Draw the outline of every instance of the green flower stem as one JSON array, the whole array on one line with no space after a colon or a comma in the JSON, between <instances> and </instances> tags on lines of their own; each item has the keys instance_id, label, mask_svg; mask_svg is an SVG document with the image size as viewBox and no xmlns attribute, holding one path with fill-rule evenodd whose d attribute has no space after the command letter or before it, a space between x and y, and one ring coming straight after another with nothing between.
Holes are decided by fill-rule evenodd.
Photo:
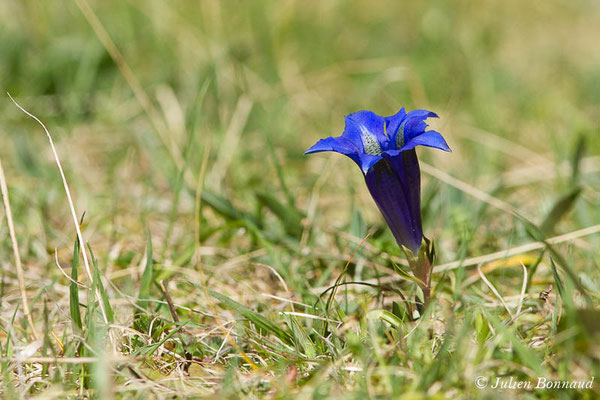
<instances>
[{"instance_id":1,"label":"green flower stem","mask_svg":"<svg viewBox=\"0 0 600 400\"><path fill-rule=\"evenodd\" d=\"M423 293L423 297L424 307L427 307L429 303L431 294L431 275L434 253L432 242L424 238L417 256L409 249L403 246L403 250L405 253L412 272L415 277L415 281L419 286Z\"/></svg>"}]
</instances>

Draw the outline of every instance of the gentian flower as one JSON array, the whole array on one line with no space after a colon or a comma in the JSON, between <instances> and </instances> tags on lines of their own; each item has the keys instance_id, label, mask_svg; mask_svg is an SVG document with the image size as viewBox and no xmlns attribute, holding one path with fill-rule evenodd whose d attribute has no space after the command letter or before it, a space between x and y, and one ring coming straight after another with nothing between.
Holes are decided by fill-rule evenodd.
<instances>
[{"instance_id":1,"label":"gentian flower","mask_svg":"<svg viewBox=\"0 0 600 400\"><path fill-rule=\"evenodd\" d=\"M392 116L382 117L370 111L361 111L348 115L345 120L345 128L341 136L322 139L304 153L309 154L326 151L331 151L343 154L351 158L362 170L368 189L399 245L406 254L414 274L421 282L421 287L429 289L430 269L431 260L426 260L424 246L420 207L420 170L415 147L421 145L451 151L440 132L425 129L429 126L424 122L429 117L438 117L435 113L424 110L415 110L407 113L403 107L399 112Z\"/></svg>"}]
</instances>

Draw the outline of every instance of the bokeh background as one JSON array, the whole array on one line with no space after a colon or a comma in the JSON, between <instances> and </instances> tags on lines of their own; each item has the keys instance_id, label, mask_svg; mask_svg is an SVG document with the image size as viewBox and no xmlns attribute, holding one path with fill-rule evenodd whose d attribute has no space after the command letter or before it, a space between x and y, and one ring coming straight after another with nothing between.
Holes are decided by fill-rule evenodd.
<instances>
[{"instance_id":1,"label":"bokeh background","mask_svg":"<svg viewBox=\"0 0 600 400\"><path fill-rule=\"evenodd\" d=\"M331 286L361 238L373 227L373 235L349 268L356 280L394 275L389 259L400 254L368 194L359 170L350 160L336 154L302 155L319 138L342 133L345 114L364 109L391 116L401 107L430 109L441 116L430 124L444 134L453 152L449 154L424 148L417 152L435 175L423 174L424 231L437 242L440 264L504 250L534 240L519 219L482 201L452 183L448 176L509 204L536 224L543 224L548 237L600 224L600 45L600 3L593 1L296 1L1 1L0 8L0 157L6 174L29 294L34 302L34 319L42 322L41 301L47 298L56 335L69 330L68 283L54 262L55 249L66 270L70 271L74 234L69 209L48 141L40 127L12 104L5 92L44 122L52 134L80 215L85 211L84 232L97 257L122 326L132 324L122 293L136 297L144 265L148 231L152 235L156 274L167 281L177 303L201 308L206 300L199 290L190 295L189 280L216 288L259 311L283 309L287 304L259 296L262 292L313 304L315 288ZM598 284L598 237L590 236L558 248L592 288ZM2 325L10 321L19 301L7 227L1 210ZM522 272L516 260L514 266L493 272L498 285L517 297ZM545 257L530 288L534 299L552 277ZM355 300L346 303L348 314L371 302ZM552 207L566 197L566 204L548 220ZM457 376L444 383L446 390L461 380ZM494 296L482 285L476 296ZM451 294L455 277L444 276ZM9 330L4 328L3 348L7 349ZM151 293L158 299L162 293L153 285ZM539 252L524 261L533 265Z\"/></svg>"}]
</instances>

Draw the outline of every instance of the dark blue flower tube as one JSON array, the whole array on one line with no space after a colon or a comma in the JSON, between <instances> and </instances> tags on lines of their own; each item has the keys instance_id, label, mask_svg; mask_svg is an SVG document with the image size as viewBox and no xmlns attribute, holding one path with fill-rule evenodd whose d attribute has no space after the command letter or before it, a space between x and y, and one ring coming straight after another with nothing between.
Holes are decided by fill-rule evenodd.
<instances>
[{"instance_id":1,"label":"dark blue flower tube","mask_svg":"<svg viewBox=\"0 0 600 400\"><path fill-rule=\"evenodd\" d=\"M369 111L360 111L346 116L344 133L340 136L321 139L304 154L328 151L333 151L346 155L356 162L362 170L368 189L400 247L411 251L410 256L417 257L423 241L423 236L420 207L420 170L415 147L421 145L440 149L446 151L450 149L441 134L432 130L426 130L427 126L425 120L430 117L437 117L436 113L424 110L415 110L408 113L403 108L396 114L389 117L383 117Z\"/></svg>"}]
</instances>

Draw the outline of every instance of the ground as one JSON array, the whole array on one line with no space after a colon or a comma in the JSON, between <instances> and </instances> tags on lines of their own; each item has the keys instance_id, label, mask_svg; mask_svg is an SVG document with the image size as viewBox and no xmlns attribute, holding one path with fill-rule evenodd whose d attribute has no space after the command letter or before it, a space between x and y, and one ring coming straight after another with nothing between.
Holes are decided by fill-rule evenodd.
<instances>
[{"instance_id":1,"label":"ground","mask_svg":"<svg viewBox=\"0 0 600 400\"><path fill-rule=\"evenodd\" d=\"M341 1L125 1L59 0L51 2L1 1L0 6L0 182L6 185L0 215L0 356L3 398L357 398L595 398L600 394L599 299L600 275L600 106L600 6L590 1L393 2ZM423 226L426 236L435 242L437 253L432 302L422 315L417 313L415 283L401 277L407 263L369 195L359 169L349 159L333 153L304 156L303 152L321 138L342 133L345 115L363 109L390 116L402 107L430 109L441 116L430 125L445 135L453 153L421 149ZM18 108L5 93L46 124L56 149L56 157L41 125ZM552 388L564 383L592 388Z\"/></svg>"}]
</instances>

